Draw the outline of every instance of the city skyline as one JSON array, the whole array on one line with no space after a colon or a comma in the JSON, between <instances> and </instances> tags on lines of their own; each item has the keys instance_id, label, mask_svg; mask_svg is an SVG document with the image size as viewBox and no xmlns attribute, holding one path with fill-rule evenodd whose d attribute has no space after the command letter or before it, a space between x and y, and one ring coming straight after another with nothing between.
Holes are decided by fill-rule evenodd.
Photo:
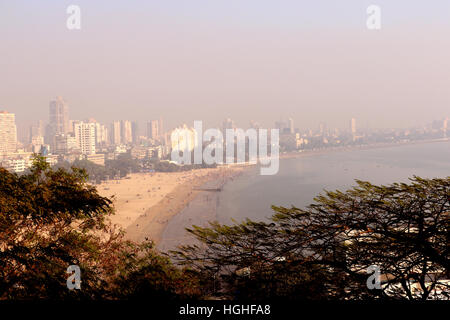
<instances>
[{"instance_id":1,"label":"city skyline","mask_svg":"<svg viewBox=\"0 0 450 320\"><path fill-rule=\"evenodd\" d=\"M44 137L49 135L49 131L55 130L55 126L60 126L58 133L62 130L66 134L73 131L75 123L89 123L94 122L98 126L104 127L106 138L110 143L119 144L135 143L138 137L144 136L155 139L154 134L159 137L162 126L162 117L156 120L114 120L110 122L97 121L97 119L87 116L80 120L67 118L70 127L69 131L61 127L64 120L52 113L52 107L57 99L63 99L59 96L55 99L50 100L50 109L49 116L50 120L46 121L41 119L35 120L31 123L21 123L17 121L16 114L7 110L4 108L0 108L1 112L13 114L16 128L16 138L18 142L25 143L31 141L34 136L40 136ZM448 122L448 116L443 116L428 122L424 121L413 126L401 127L400 126L375 128L368 125L368 122L363 123L352 116L347 122L335 127L329 126L327 121L323 119L319 119L316 124L311 127L302 127L294 126L295 121L290 117L273 121L271 125L267 126L267 129L286 127L289 133L300 132L319 132L323 133L324 129L346 131L351 132L353 136L358 132L364 131L383 130L399 130L417 128L423 128L437 121ZM229 118L215 122L220 125L210 126L212 128L236 128L236 120ZM263 128L260 124L253 119L248 119L246 125L242 126L244 128ZM188 121L181 121L168 130L171 131L191 122ZM52 123L52 118L57 120L62 123L56 124ZM227 121L231 124L228 126L224 125ZM67 114L67 104L65 104L66 112ZM34 135L33 132L39 132Z\"/></svg>"},{"instance_id":2,"label":"city skyline","mask_svg":"<svg viewBox=\"0 0 450 320\"><path fill-rule=\"evenodd\" d=\"M421 1L376 1L382 9L382 30L371 32L366 27L368 1L348 1L343 4L321 1L314 2L286 1L283 6L266 1L251 1L239 5L239 14L234 10L236 3L220 2L207 5L203 0L188 6L176 1L171 4L133 2L129 3L110 2L106 5L79 0L82 20L81 30L67 30L66 25L66 4L47 1L32 3L20 0L3 4L0 20L5 28L0 28L0 37L5 48L0 68L8 77L0 87L0 106L16 114L20 133L23 122L27 125L39 116L47 106L49 97L61 94L72 107L72 118L81 119L87 114L103 123L124 118L135 120L162 116L172 128L180 123L201 120L213 126L219 126L223 119L230 117L242 128L251 118L267 128L276 119L293 118L298 127L312 127L327 117L327 126L344 128L349 118L354 117L373 128L408 127L443 117L450 104L450 94L445 85L450 68L450 42L448 35L449 20L444 13L450 9L447 1L436 1L432 7Z\"/></svg>"},{"instance_id":3,"label":"city skyline","mask_svg":"<svg viewBox=\"0 0 450 320\"><path fill-rule=\"evenodd\" d=\"M59 96L55 98L50 99L50 111L48 117L42 116L42 119L33 119L33 121L21 121L17 118L17 114L10 109L0 106L0 111L14 113L17 133L17 140L25 142L33 136L33 131L39 131L43 137L49 134L48 129L57 133L67 133L69 126L72 131L73 121L90 122L97 122L103 125L107 125L109 131L108 137L114 141L123 141L126 135L125 141L130 142L136 140L137 136L132 136L137 133L140 136L151 136L150 130L154 132L160 132L162 127L162 116L153 115L155 119L142 120L124 119L108 121L104 121L94 118L87 114L79 119L73 119L68 114L69 105L63 97ZM417 121L414 125L406 126L372 126L369 121L362 121L351 115L344 121L336 126L329 125L329 123L333 123L332 119L318 118L312 126L308 127L293 126L293 123L297 124L299 122L288 115L272 121L266 128L279 128L279 124L284 124L288 127L290 132L293 133L293 129L306 130L317 130L321 131L323 126L334 129L354 131L352 123L353 120L358 120L358 130L403 129L423 127L437 120L444 120L448 118L447 114L443 113L440 117L434 118L429 121ZM224 126L224 119L232 122L233 124L238 123L240 127L249 128L254 126L261 127L260 122L255 119L242 119L239 122L232 118L228 117L222 119L217 118L213 121L205 121L210 128L219 128ZM204 121L201 119L195 119L191 120L188 118L175 123L168 130L172 130L184 124L192 123L197 120ZM119 122L119 140L114 140L114 123ZM124 125L128 125L125 133L124 131ZM59 112L55 111L59 103Z\"/></svg>"},{"instance_id":4,"label":"city skyline","mask_svg":"<svg viewBox=\"0 0 450 320\"><path fill-rule=\"evenodd\" d=\"M162 146L174 144L163 129L163 118L161 117L157 120L149 120L145 122L144 132L138 130L140 126L138 121L122 120L116 120L108 124L101 123L92 118L85 118L85 120L72 120L69 116L69 106L60 95L50 100L48 121L38 120L27 128L28 135L23 139L18 139L15 114L7 111L1 111L1 129L0 133L1 147L4 154L13 153L21 146L26 146L31 143L33 152L42 152L42 146L48 146L52 154L63 155L78 150L84 155L96 155L97 151L101 150L105 151L108 146L132 145L137 146L142 143L142 138L148 139L153 144L158 143ZM295 150L309 143L307 137L322 137L325 145L329 143L327 137L337 137L347 132L351 137L352 142L356 142L372 131L367 127L362 126L356 118L352 117L346 130L341 130L337 128L328 127L326 122L320 122L316 129L295 127L293 119L274 121L273 125L267 129L278 129L284 140L284 145ZM443 139L447 138L448 123L449 117L444 117L420 127L424 129L442 131ZM222 123L222 133L227 129L239 129L233 119L227 118ZM188 126L186 121L170 129L167 133L174 132L178 130L194 130ZM258 122L251 120L246 128L263 129ZM412 128L406 128L404 134L409 135ZM124 151L130 152L130 148Z\"/></svg>"}]
</instances>

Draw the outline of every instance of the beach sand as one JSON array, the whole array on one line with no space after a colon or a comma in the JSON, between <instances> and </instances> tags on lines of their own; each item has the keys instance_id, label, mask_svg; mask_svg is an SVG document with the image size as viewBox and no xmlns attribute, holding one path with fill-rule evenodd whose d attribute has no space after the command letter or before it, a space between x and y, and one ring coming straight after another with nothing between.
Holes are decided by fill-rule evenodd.
<instances>
[{"instance_id":1,"label":"beach sand","mask_svg":"<svg viewBox=\"0 0 450 320\"><path fill-rule=\"evenodd\" d=\"M218 181L217 185L223 184L230 178L240 174L244 168L241 167L220 167L222 168L198 169L184 172L156 173L142 173L132 174L122 180L111 180L97 186L100 195L113 199L116 214L111 217L111 222L118 225L126 231L125 236L129 240L140 242L146 239L153 240L157 245L161 239L161 236L170 219L185 208L201 191L196 189L210 181Z\"/></svg>"}]
</instances>

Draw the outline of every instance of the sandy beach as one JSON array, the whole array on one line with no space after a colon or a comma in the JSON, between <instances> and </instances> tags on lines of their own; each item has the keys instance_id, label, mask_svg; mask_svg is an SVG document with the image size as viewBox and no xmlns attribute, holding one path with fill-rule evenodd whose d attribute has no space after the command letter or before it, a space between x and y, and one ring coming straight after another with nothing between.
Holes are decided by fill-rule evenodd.
<instances>
[{"instance_id":1,"label":"sandy beach","mask_svg":"<svg viewBox=\"0 0 450 320\"><path fill-rule=\"evenodd\" d=\"M216 181L218 185L224 184L229 179L238 175L243 171L242 167L233 166L208 169L200 169L183 172L175 172L165 173L161 172L132 174L123 179L108 181L97 186L100 195L112 198L116 213L111 218L112 223L117 224L125 230L127 239L140 242L148 238L158 244L165 228L170 219L185 208L197 195L201 186L210 181Z\"/></svg>"},{"instance_id":2,"label":"sandy beach","mask_svg":"<svg viewBox=\"0 0 450 320\"><path fill-rule=\"evenodd\" d=\"M215 219L214 212L214 195L203 192L200 188L208 183L215 186L221 186L234 177L241 175L248 166L231 166L211 169L200 169L183 172L175 172L165 173L161 172L132 174L123 179L108 181L97 186L99 193L103 196L112 198L116 213L111 219L113 223L118 225L126 231L126 238L138 242L148 239L155 241L156 245L162 245L161 248L167 249L180 241L187 241L187 236L184 231L185 227L197 223L210 221ZM299 153L280 154L281 159L302 157L335 152L342 152L360 149L382 148L398 146L408 144L384 144L368 146L312 150ZM171 227L164 235L164 244L161 243L165 229L170 221L187 207L198 196L202 197L191 205L196 208L194 216L191 211L188 218L180 216L174 220L180 225L175 228ZM436 141L427 141L421 143L438 142Z\"/></svg>"}]
</instances>

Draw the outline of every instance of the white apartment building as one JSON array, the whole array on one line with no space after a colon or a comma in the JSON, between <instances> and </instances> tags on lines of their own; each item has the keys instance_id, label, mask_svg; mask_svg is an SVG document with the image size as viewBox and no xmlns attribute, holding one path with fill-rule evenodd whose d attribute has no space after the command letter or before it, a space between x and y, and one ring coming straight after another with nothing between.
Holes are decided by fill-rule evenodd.
<instances>
[{"instance_id":1,"label":"white apartment building","mask_svg":"<svg viewBox=\"0 0 450 320\"><path fill-rule=\"evenodd\" d=\"M96 150L96 123L88 123L79 121L74 123L74 131L76 140L80 150L82 154L95 154Z\"/></svg>"},{"instance_id":2,"label":"white apartment building","mask_svg":"<svg viewBox=\"0 0 450 320\"><path fill-rule=\"evenodd\" d=\"M0 111L0 154L5 154L15 152L17 147L17 130L15 122L15 114L4 111Z\"/></svg>"},{"instance_id":3,"label":"white apartment building","mask_svg":"<svg viewBox=\"0 0 450 320\"><path fill-rule=\"evenodd\" d=\"M66 134L70 131L69 124L68 106L66 102L59 95L56 99L50 101L49 110L49 123L51 130L51 135L58 134Z\"/></svg>"},{"instance_id":4,"label":"white apartment building","mask_svg":"<svg viewBox=\"0 0 450 320\"><path fill-rule=\"evenodd\" d=\"M25 171L26 169L31 167L32 163L32 155L34 155L30 152L17 151L19 152L10 153L6 156L1 157L0 161L0 165L8 170L16 173L20 173Z\"/></svg>"}]
</instances>

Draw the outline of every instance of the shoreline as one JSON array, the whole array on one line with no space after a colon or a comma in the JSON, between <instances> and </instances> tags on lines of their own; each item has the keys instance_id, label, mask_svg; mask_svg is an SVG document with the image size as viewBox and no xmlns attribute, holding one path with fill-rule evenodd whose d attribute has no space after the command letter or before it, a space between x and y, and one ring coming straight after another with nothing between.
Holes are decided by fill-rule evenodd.
<instances>
[{"instance_id":1,"label":"shoreline","mask_svg":"<svg viewBox=\"0 0 450 320\"><path fill-rule=\"evenodd\" d=\"M221 181L221 185L225 183L231 178L239 175L242 169L236 168L221 167L212 169L202 169L206 174L198 176L194 170L190 170L191 178L176 186L168 193L164 195L162 199L155 204L149 207L125 228L125 238L132 241L141 242L147 239L153 241L156 246L160 243L163 232L171 219L182 211L196 198L198 194L204 192L199 189L210 181Z\"/></svg>"},{"instance_id":2,"label":"shoreline","mask_svg":"<svg viewBox=\"0 0 450 320\"><path fill-rule=\"evenodd\" d=\"M318 155L332 153L336 152L351 151L366 150L387 148L407 146L410 145L424 144L444 142L450 142L450 138L441 138L437 139L417 140L399 142L385 143L377 143L364 145L344 146L329 147L325 148L307 150L299 152L288 152L280 154L280 159L287 159L310 155Z\"/></svg>"},{"instance_id":3,"label":"shoreline","mask_svg":"<svg viewBox=\"0 0 450 320\"><path fill-rule=\"evenodd\" d=\"M203 189L208 188L222 189L225 184L258 165L240 164L232 164L209 169L197 169L184 172L170 173L134 174L127 180L138 185L141 179L156 177L161 186L156 186L160 194L156 193L157 201L142 198L139 193L124 202L131 202L131 209L116 208L116 214L111 220L122 227L125 231L125 239L140 242L146 239L152 240L157 248L171 248L170 242L184 243L187 239L185 227L190 227L194 224L204 224L205 222L217 220L217 209L219 194ZM395 143L387 143L367 145L334 147L280 154L280 160L342 152L397 147L410 145L443 142L449 142L450 139L434 139L430 140L424 140ZM121 184L122 180L99 185L100 188L108 185ZM167 230L170 223L174 225L178 221L178 226L170 228L175 230ZM125 195L119 193L118 198ZM187 213L183 214L188 209Z\"/></svg>"},{"instance_id":4,"label":"shoreline","mask_svg":"<svg viewBox=\"0 0 450 320\"><path fill-rule=\"evenodd\" d=\"M209 222L218 221L217 212L217 208L220 202L220 192L204 191L200 191L193 200L168 222L163 232L160 240L157 246L157 249L162 252L167 252L170 250L174 250L179 244L187 245L200 244L184 229L190 228L194 225L202 227L208 226ZM240 178L245 178L247 174L252 174L250 169L256 166L243 166L239 174L232 176L220 185L224 189L228 183ZM218 188L217 181L211 180L204 184L203 187L213 189Z\"/></svg>"},{"instance_id":5,"label":"shoreline","mask_svg":"<svg viewBox=\"0 0 450 320\"><path fill-rule=\"evenodd\" d=\"M161 240L158 244L158 250L165 252L175 249L178 244L196 244L195 239L185 231L185 228L194 225L205 227L209 221L217 221L217 207L219 204L220 193L211 194L207 191L201 191L190 203L168 222L165 230L163 231ZM371 145L351 146L310 150L302 152L286 153L280 155L280 160L299 158L309 156L314 156L340 152L353 151L398 147L410 145L440 142L449 142L450 139L426 140L397 143L387 143ZM255 165L246 165L241 175L252 174L249 169L255 168ZM253 173L257 174L258 170Z\"/></svg>"}]
</instances>

